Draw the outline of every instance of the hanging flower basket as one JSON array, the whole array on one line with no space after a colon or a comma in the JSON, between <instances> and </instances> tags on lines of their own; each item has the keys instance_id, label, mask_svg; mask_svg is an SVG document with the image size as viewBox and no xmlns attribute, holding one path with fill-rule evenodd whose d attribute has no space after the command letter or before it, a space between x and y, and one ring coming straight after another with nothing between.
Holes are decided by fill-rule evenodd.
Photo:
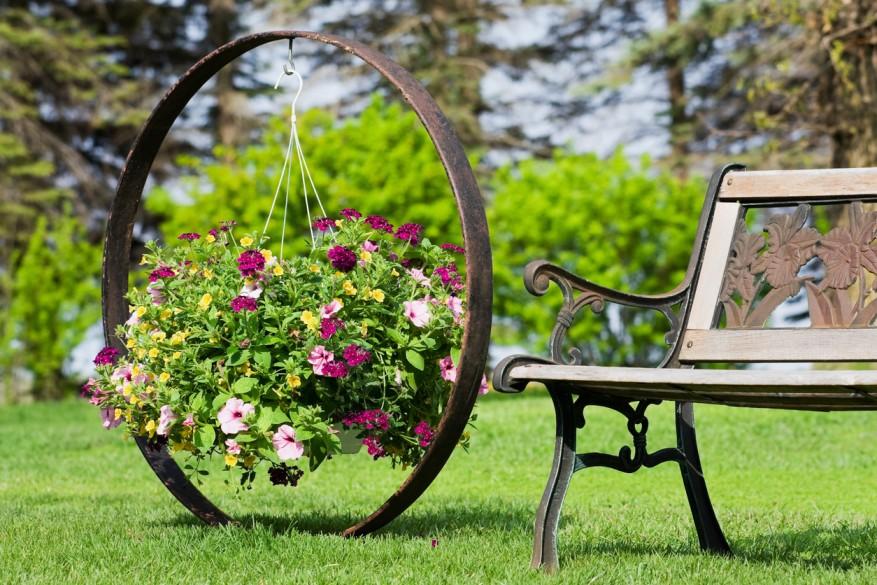
<instances>
[{"instance_id":1,"label":"hanging flower basket","mask_svg":"<svg viewBox=\"0 0 877 585\"><path fill-rule=\"evenodd\" d=\"M364 448L370 456L413 468L410 475L377 511L345 530L344 535L366 534L386 524L412 504L437 475L455 447L466 442L465 430L477 395L486 390L484 373L490 329L491 267L486 222L478 188L464 152L451 127L427 92L403 69L375 50L339 38L310 32L280 31L248 36L217 49L189 70L160 101L136 140L122 174L108 224L104 260L104 328L107 346L95 359L98 375L85 387L91 401L100 407L104 427L126 426L152 468L177 499L206 523L221 524L231 520L196 489L188 479L206 457L220 456L227 471L240 474L243 486L255 481L261 469L274 484L294 485L328 458ZM166 248L151 244L141 261L149 271L149 286L127 291L133 222L146 178L164 137L189 100L223 65L258 45L280 40L296 37L333 45L362 58L397 88L421 119L446 170L456 200L464 236L463 246L432 243L418 224L392 225L389 219L349 209L311 221L312 245L309 253L288 258L271 253L265 233L237 233L230 222L205 233L181 233L182 245ZM287 193L293 158L298 154L306 200L310 191L322 209L297 140L294 99L290 143L274 202L286 175ZM171 454L188 457L193 469L185 474ZM290 60L283 75L299 77Z\"/></svg>"},{"instance_id":2,"label":"hanging flower basket","mask_svg":"<svg viewBox=\"0 0 877 585\"><path fill-rule=\"evenodd\" d=\"M454 257L464 250L453 244L436 245L422 237L422 226L408 223L395 228L387 219L345 208L337 219L322 217L312 225L319 234L311 253L282 260L248 234L236 241L230 225L219 226L202 238L197 232L178 235L187 244L170 249L150 244L141 262L149 271L149 285L126 295L133 313L115 332L129 351L125 357L109 346L95 358L98 376L86 385L85 392L100 409L106 429L125 423L129 433L147 440L150 446L191 453L190 473L206 473L201 464L212 455L222 456L227 470L241 474L240 485L248 486L263 467L274 484L295 485L305 471L315 471L326 458L343 453L341 431L350 450L351 432L375 459L389 458L394 464L416 465L432 441L455 378L465 315L462 281Z\"/></svg>"}]
</instances>

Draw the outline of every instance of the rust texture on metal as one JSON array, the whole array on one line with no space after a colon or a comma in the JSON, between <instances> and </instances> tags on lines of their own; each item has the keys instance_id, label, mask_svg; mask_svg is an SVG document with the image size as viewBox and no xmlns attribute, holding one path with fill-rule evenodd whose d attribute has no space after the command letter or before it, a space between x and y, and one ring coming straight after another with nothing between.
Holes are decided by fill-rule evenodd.
<instances>
[{"instance_id":1,"label":"rust texture on metal","mask_svg":"<svg viewBox=\"0 0 877 585\"><path fill-rule=\"evenodd\" d=\"M154 109L132 146L119 182L108 220L103 261L103 324L107 343L124 352L124 347L115 334L116 327L127 319L127 304L124 298L128 285L133 225L145 184L156 156L168 132L191 98L224 66L255 47L274 41L304 39L333 46L357 57L372 67L397 89L416 113L429 135L444 167L456 201L464 240L466 264L468 311L457 381L451 393L435 437L421 461L397 490L374 512L344 531L347 536L367 534L387 524L409 507L432 483L454 450L464 430L475 401L486 362L491 324L492 292L492 263L487 224L479 188L463 148L452 127L433 99L409 72L378 51L356 42L315 32L283 30L255 34L230 42L207 55L186 72L167 92ZM198 517L210 524L225 524L230 520L189 482L166 450L150 451L140 446L153 470L177 499Z\"/></svg>"},{"instance_id":2,"label":"rust texture on metal","mask_svg":"<svg viewBox=\"0 0 877 585\"><path fill-rule=\"evenodd\" d=\"M811 325L818 328L869 327L877 317L877 296L874 285L877 268L877 211L867 211L860 200L847 204L847 220L823 234L810 225L811 205L799 204L793 212L774 214L766 222L763 233L751 233L744 220L739 220L719 299L724 312L726 328L762 328L781 303L805 290ZM814 273L802 273L802 269L817 257L824 270L821 280L816 282Z\"/></svg>"}]
</instances>

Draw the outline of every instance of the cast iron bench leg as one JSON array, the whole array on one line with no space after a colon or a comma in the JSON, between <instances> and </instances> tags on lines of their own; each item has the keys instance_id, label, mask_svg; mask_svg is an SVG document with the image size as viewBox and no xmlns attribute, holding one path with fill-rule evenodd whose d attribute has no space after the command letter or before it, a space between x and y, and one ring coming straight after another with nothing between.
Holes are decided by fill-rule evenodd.
<instances>
[{"instance_id":1,"label":"cast iron bench leg","mask_svg":"<svg viewBox=\"0 0 877 585\"><path fill-rule=\"evenodd\" d=\"M693 415L693 405L689 402L676 402L676 415L677 445L685 457L679 462L685 489L693 517L701 549L715 553L730 554L731 550L726 540L712 506L703 474L697 447Z\"/></svg>"},{"instance_id":2,"label":"cast iron bench leg","mask_svg":"<svg viewBox=\"0 0 877 585\"><path fill-rule=\"evenodd\" d=\"M561 386L547 385L554 405L556 420L556 440L553 464L535 520L535 535L531 567L544 569L548 572L553 572L559 569L556 540L561 508L575 467L576 457L576 428L573 411L573 402L571 394Z\"/></svg>"}]
</instances>

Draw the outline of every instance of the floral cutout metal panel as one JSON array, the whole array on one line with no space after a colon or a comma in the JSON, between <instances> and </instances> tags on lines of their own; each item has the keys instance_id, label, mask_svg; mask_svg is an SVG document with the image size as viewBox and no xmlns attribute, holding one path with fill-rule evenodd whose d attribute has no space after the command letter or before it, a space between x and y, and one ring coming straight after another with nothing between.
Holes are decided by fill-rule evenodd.
<instances>
[{"instance_id":1,"label":"floral cutout metal panel","mask_svg":"<svg viewBox=\"0 0 877 585\"><path fill-rule=\"evenodd\" d=\"M747 209L748 214L757 214L754 219L764 217L763 228L746 222L746 213L738 220L718 301L721 308L720 326L730 329L758 329L766 327L807 327L822 328L855 328L872 326L877 316L877 204L856 201L845 204L815 205L801 204L792 209Z\"/></svg>"}]
</instances>

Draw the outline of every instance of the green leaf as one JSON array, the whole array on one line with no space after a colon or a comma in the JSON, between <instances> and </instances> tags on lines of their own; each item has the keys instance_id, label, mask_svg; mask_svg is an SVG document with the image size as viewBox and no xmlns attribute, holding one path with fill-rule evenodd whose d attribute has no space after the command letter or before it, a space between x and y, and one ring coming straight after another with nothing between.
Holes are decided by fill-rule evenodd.
<instances>
[{"instance_id":1,"label":"green leaf","mask_svg":"<svg viewBox=\"0 0 877 585\"><path fill-rule=\"evenodd\" d=\"M266 371L270 370L271 364L272 363L271 354L268 352L260 351L262 352L256 352L254 358L256 363L262 370Z\"/></svg>"},{"instance_id":2,"label":"green leaf","mask_svg":"<svg viewBox=\"0 0 877 585\"><path fill-rule=\"evenodd\" d=\"M407 350L405 355L406 359L414 368L418 370L423 371L424 367L424 360L421 354L413 350Z\"/></svg>"},{"instance_id":3,"label":"green leaf","mask_svg":"<svg viewBox=\"0 0 877 585\"><path fill-rule=\"evenodd\" d=\"M223 393L215 397L212 403L212 407L214 411L218 411L232 396L228 394Z\"/></svg>"},{"instance_id":4,"label":"green leaf","mask_svg":"<svg viewBox=\"0 0 877 585\"><path fill-rule=\"evenodd\" d=\"M255 387L258 382L256 378L245 377L239 379L233 384L232 389L235 395L244 395L248 393Z\"/></svg>"},{"instance_id":5,"label":"green leaf","mask_svg":"<svg viewBox=\"0 0 877 585\"><path fill-rule=\"evenodd\" d=\"M244 364L249 358L250 354L249 350L234 350L229 356L226 362L226 366L236 366Z\"/></svg>"},{"instance_id":6,"label":"green leaf","mask_svg":"<svg viewBox=\"0 0 877 585\"><path fill-rule=\"evenodd\" d=\"M214 427L207 425L198 428L195 434L194 443L197 448L201 450L206 450L213 446L216 436Z\"/></svg>"},{"instance_id":7,"label":"green leaf","mask_svg":"<svg viewBox=\"0 0 877 585\"><path fill-rule=\"evenodd\" d=\"M407 338L399 331L395 329L387 328L386 331L387 335L392 341L401 346L406 345L407 343Z\"/></svg>"}]
</instances>

